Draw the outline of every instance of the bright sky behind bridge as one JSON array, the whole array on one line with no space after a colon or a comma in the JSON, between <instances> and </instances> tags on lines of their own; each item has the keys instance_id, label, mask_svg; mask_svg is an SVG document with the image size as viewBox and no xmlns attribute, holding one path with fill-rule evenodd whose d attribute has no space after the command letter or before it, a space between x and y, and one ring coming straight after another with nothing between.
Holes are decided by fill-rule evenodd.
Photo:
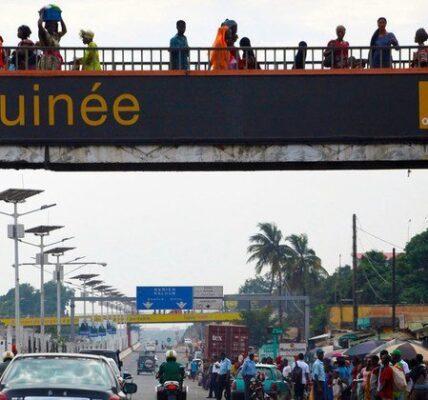
<instances>
[{"instance_id":1,"label":"bright sky behind bridge","mask_svg":"<svg viewBox=\"0 0 428 400\"><path fill-rule=\"evenodd\" d=\"M239 25L239 37L249 36L254 46L296 46L299 41L304 40L310 45L323 46L334 37L336 25L342 24L347 27L347 40L354 46L367 46L376 27L376 19L382 15L388 19L388 30L394 32L402 45L413 45L415 30L427 24L428 4L425 0L412 0L407 2L400 0L381 1L377 0L344 1L334 0L302 0L298 1L276 0L134 0L59 0L54 2L63 9L63 16L68 28L68 34L62 40L62 46L76 46L81 44L78 33L81 28L92 29L96 34L95 40L100 47L118 46L167 47L171 36L175 33L175 22L179 19L186 20L188 28L187 34L190 46L211 46L220 22L227 18L236 20ZM23 0L19 2L12 0L2 0L2 21L0 27L0 34L4 37L6 45L14 45L18 43L16 36L17 27L22 24L28 24L33 31L32 40L37 41L37 12L47 1Z\"/></svg>"}]
</instances>

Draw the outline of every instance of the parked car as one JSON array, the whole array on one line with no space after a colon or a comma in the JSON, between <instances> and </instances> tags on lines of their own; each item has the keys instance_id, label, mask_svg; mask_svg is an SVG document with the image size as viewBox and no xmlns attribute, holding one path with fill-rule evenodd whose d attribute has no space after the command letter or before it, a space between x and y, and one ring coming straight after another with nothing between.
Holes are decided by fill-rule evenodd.
<instances>
[{"instance_id":1,"label":"parked car","mask_svg":"<svg viewBox=\"0 0 428 400\"><path fill-rule=\"evenodd\" d=\"M100 355L109 358L113 359L116 363L120 371L121 369L123 364L121 360L119 359L119 355L118 351L111 350L97 349L88 349L84 350L80 350L79 354L85 354Z\"/></svg>"},{"instance_id":2,"label":"parked car","mask_svg":"<svg viewBox=\"0 0 428 400\"><path fill-rule=\"evenodd\" d=\"M258 373L264 374L265 379L263 382L264 391L273 399L282 400L290 399L290 394L289 385L285 381L280 371L273 365L257 364L256 367ZM244 389L245 387L244 382L240 368L235 379L232 383L231 390L231 394L232 400L240 400L244 399Z\"/></svg>"},{"instance_id":3,"label":"parked car","mask_svg":"<svg viewBox=\"0 0 428 400\"><path fill-rule=\"evenodd\" d=\"M94 355L53 353L28 354L17 355L10 364L0 380L0 400L32 398L61 398L86 399L115 400L125 400L127 394L134 394L137 390L137 386L133 383L128 383L121 387L106 359L102 357Z\"/></svg>"},{"instance_id":4,"label":"parked car","mask_svg":"<svg viewBox=\"0 0 428 400\"><path fill-rule=\"evenodd\" d=\"M155 356L151 355L140 355L137 362L137 374L144 373L151 373L155 372L156 364L157 364Z\"/></svg>"}]
</instances>

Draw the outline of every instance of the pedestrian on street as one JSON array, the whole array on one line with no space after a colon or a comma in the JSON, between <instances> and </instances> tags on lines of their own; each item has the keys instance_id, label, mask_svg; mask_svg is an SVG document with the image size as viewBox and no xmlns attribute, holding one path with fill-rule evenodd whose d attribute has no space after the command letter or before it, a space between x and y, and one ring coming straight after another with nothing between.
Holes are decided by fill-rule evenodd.
<instances>
[{"instance_id":1,"label":"pedestrian on street","mask_svg":"<svg viewBox=\"0 0 428 400\"><path fill-rule=\"evenodd\" d=\"M384 400L393 400L393 392L394 380L392 367L390 365L391 357L387 354L382 355L382 365L380 371L379 383L378 392L378 397Z\"/></svg>"},{"instance_id":2,"label":"pedestrian on street","mask_svg":"<svg viewBox=\"0 0 428 400\"><path fill-rule=\"evenodd\" d=\"M244 382L245 387L244 392L244 399L246 400L250 400L251 398L251 390L250 392L251 379L255 378L257 374L256 363L255 365L254 358L254 354L250 353L244 362L242 368L242 375Z\"/></svg>"},{"instance_id":3,"label":"pedestrian on street","mask_svg":"<svg viewBox=\"0 0 428 400\"><path fill-rule=\"evenodd\" d=\"M309 368L308 364L304 360L304 353L299 353L298 357L295 363L291 373L291 379L294 385L295 400L303 400L304 396L305 387L309 384Z\"/></svg>"},{"instance_id":4,"label":"pedestrian on street","mask_svg":"<svg viewBox=\"0 0 428 400\"><path fill-rule=\"evenodd\" d=\"M218 377L217 376L218 381L218 385L217 400L221 400L223 396L223 391L226 400L230 400L230 379L231 361L227 358L225 353L221 353L220 360L220 367Z\"/></svg>"},{"instance_id":5,"label":"pedestrian on street","mask_svg":"<svg viewBox=\"0 0 428 400\"><path fill-rule=\"evenodd\" d=\"M209 371L210 376L209 391L207 398L213 398L213 397L217 398L218 386L217 377L218 379L218 374L220 370L220 365L217 359L218 358L214 356L211 362L211 363Z\"/></svg>"},{"instance_id":6,"label":"pedestrian on street","mask_svg":"<svg viewBox=\"0 0 428 400\"><path fill-rule=\"evenodd\" d=\"M317 359L313 364L312 371L314 386L314 394L315 400L325 400L324 388L326 377L324 366L324 352L321 348L316 351Z\"/></svg>"}]
</instances>

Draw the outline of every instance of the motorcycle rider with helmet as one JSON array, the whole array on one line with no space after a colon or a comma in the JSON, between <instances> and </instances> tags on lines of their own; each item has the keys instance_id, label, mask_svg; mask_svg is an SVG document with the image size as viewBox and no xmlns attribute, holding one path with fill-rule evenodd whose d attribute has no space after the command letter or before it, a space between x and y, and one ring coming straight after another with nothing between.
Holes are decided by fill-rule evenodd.
<instances>
[{"instance_id":1,"label":"motorcycle rider with helmet","mask_svg":"<svg viewBox=\"0 0 428 400\"><path fill-rule=\"evenodd\" d=\"M0 377L2 376L7 367L14 357L14 355L11 351L7 351L3 353L3 358L2 356L3 361L4 362L0 363Z\"/></svg>"},{"instance_id":2,"label":"motorcycle rider with helmet","mask_svg":"<svg viewBox=\"0 0 428 400\"><path fill-rule=\"evenodd\" d=\"M185 373L184 366L177 362L177 353L173 350L168 350L166 353L166 361L161 364L157 375L158 381L162 384L168 381L175 381L180 383L180 388L182 385Z\"/></svg>"}]
</instances>

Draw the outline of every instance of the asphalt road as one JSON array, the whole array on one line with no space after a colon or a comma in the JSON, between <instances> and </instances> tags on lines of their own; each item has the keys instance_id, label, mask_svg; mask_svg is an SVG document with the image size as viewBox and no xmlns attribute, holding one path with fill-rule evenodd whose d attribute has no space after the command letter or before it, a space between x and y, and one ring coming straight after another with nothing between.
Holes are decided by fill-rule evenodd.
<instances>
[{"instance_id":1,"label":"asphalt road","mask_svg":"<svg viewBox=\"0 0 428 400\"><path fill-rule=\"evenodd\" d=\"M132 400L156 400L155 389L157 382L155 378L155 374L145 374L137 375L137 363L139 352L135 351L128 356L124 361L124 370L132 374L134 378L134 383L138 384L138 392L132 396ZM189 388L187 399L190 400L196 400L205 399L208 393L205 391L195 383L187 379L185 383ZM161 363L164 359L163 353L158 353L159 363ZM181 362L183 361L179 359L183 356L179 353L177 361Z\"/></svg>"}]
</instances>

